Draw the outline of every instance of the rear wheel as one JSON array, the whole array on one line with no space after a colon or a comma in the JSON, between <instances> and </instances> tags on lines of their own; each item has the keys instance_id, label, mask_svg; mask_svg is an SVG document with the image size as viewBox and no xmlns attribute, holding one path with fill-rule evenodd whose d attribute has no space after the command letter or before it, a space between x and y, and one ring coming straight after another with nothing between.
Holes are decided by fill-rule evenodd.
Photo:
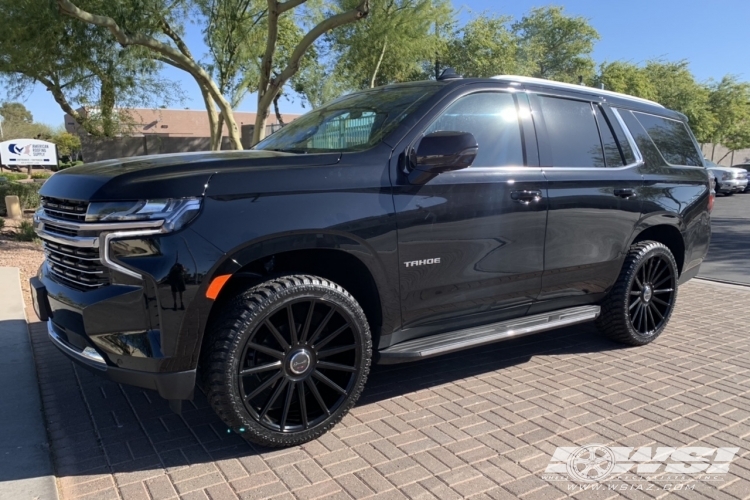
<instances>
[{"instance_id":1,"label":"rear wheel","mask_svg":"<svg viewBox=\"0 0 750 500\"><path fill-rule=\"evenodd\" d=\"M651 342L660 335L668 323L676 301L678 272L675 260L670 250L663 244L652 241L645 241L632 246L627 256L618 280L603 303L601 313L597 321L598 328L607 336L616 341L631 345L643 345Z\"/></svg>"},{"instance_id":2,"label":"rear wheel","mask_svg":"<svg viewBox=\"0 0 750 500\"><path fill-rule=\"evenodd\" d=\"M204 367L207 371L207 396L212 407L227 425L250 441L267 446L284 446L300 444L320 436L336 424L354 404L360 395L369 372L372 350L370 331L363 311L351 295L338 285L319 277L295 275L272 280L249 289L228 305L211 333L211 344Z\"/></svg>"}]
</instances>

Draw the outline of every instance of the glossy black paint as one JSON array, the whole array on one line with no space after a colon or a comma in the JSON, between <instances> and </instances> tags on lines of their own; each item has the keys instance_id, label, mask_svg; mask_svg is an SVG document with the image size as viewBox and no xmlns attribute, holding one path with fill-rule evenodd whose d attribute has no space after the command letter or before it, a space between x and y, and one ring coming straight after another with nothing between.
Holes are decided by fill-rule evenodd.
<instances>
[{"instance_id":1,"label":"glossy black paint","mask_svg":"<svg viewBox=\"0 0 750 500\"><path fill-rule=\"evenodd\" d=\"M143 275L141 280L111 270L111 286L83 293L55 282L43 264L39 276L49 298L52 319L79 347L91 346L104 356L109 366L141 373L191 373L198 367L206 326L218 302L205 296L214 277L232 274L232 284L260 282L281 270L303 272L319 255L333 256L332 274L354 274L364 294L372 288L372 301L367 310L377 348L382 348L408 339L600 300L615 280L629 245L651 227L663 232L675 231L684 243L684 255L677 256L685 276L693 276L707 251L709 237L708 180L705 168L668 166L635 125L628 124L645 162L620 168L565 168L554 165L546 147L546 130L535 99L536 93L581 99L597 104L611 118L610 106L649 112L683 120L680 114L618 97L602 97L592 90L569 91L510 81L465 79L441 82L444 87L371 150L353 153L297 154L257 151L158 156L98 163L59 172L42 187L41 195L74 200L94 201L203 196L201 212L187 228L175 233L114 242L112 249L115 261ZM518 108L523 138L524 164L465 168L444 172L416 183L410 180L411 160L426 128L440 112L461 96L479 92L511 93ZM171 292L177 275L184 284L182 300ZM434 263L410 266L409 262L430 261Z\"/></svg>"}]
</instances>

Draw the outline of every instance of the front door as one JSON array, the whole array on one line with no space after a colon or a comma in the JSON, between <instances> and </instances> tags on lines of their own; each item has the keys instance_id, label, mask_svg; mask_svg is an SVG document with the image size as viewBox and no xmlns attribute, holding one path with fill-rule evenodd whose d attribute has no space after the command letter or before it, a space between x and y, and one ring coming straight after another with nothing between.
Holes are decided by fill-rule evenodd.
<instances>
[{"instance_id":1,"label":"front door","mask_svg":"<svg viewBox=\"0 0 750 500\"><path fill-rule=\"evenodd\" d=\"M403 331L394 338L395 342L418 336L477 325L523 315L540 291L547 206L545 178L540 168L527 99L524 94L485 90L447 98L442 110L421 125L423 132L410 146L415 147L423 135L438 131L472 132L480 149L474 163L467 169L440 174L423 185L413 186L400 174L394 182L394 199L397 218Z\"/></svg>"},{"instance_id":2,"label":"front door","mask_svg":"<svg viewBox=\"0 0 750 500\"><path fill-rule=\"evenodd\" d=\"M545 268L537 310L585 304L599 299L616 280L631 238L641 213L642 200L639 196L643 183L641 168L613 113L600 103L561 96L532 95L531 99L540 147L541 162L548 182L548 217L545 248Z\"/></svg>"}]
</instances>

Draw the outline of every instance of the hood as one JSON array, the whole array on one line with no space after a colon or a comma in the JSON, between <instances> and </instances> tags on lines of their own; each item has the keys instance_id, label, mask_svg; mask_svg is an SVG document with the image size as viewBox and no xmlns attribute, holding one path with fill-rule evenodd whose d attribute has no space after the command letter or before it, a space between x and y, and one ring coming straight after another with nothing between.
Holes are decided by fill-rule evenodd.
<instances>
[{"instance_id":1,"label":"hood","mask_svg":"<svg viewBox=\"0 0 750 500\"><path fill-rule=\"evenodd\" d=\"M57 173L48 179L40 190L40 195L71 200L94 201L174 198L199 196L203 194L212 175L221 171L248 172L258 169L278 169L335 164L340 160L340 153L312 154L308 155L258 150L244 151L184 153L133 157L124 159L102 161L70 168Z\"/></svg>"}]
</instances>

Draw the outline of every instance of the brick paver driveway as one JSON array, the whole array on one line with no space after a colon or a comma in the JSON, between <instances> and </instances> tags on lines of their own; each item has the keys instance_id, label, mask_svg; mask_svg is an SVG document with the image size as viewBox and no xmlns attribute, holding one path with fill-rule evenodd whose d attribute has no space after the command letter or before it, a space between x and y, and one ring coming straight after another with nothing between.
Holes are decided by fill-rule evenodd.
<instances>
[{"instance_id":1,"label":"brick paver driveway","mask_svg":"<svg viewBox=\"0 0 750 500\"><path fill-rule=\"evenodd\" d=\"M53 454L63 498L142 499L311 498L554 498L572 495L583 498L633 497L750 498L750 353L748 291L694 281L682 287L670 328L653 345L627 349L598 337L592 325L572 327L413 364L374 367L362 401L330 434L298 448L275 450L252 447L222 426L201 395L178 417L153 393L106 382L73 365L48 342L41 324L32 325L33 341ZM541 477L556 447L593 443L625 447L662 446L739 447L737 456L720 482L693 482L694 491L667 492L659 482L629 483L634 489L625 491L573 490L574 482L550 482Z\"/></svg>"}]
</instances>

